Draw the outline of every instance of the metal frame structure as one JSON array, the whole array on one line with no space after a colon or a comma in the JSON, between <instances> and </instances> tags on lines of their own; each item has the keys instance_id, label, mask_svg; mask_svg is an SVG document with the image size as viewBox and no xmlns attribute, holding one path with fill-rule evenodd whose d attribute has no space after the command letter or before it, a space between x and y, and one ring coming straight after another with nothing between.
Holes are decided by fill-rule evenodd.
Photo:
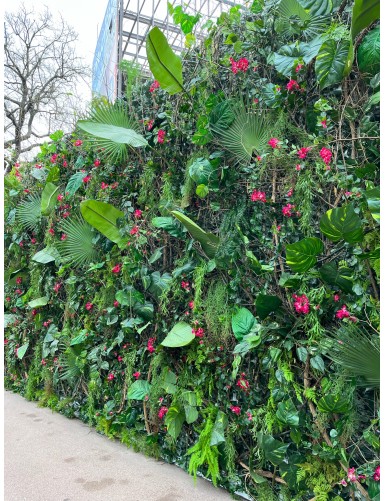
<instances>
[{"instance_id":1,"label":"metal frame structure","mask_svg":"<svg viewBox=\"0 0 385 501\"><path fill-rule=\"evenodd\" d=\"M110 61L116 58L115 80L116 86L113 97L121 96L123 85L121 72L117 70L120 61L125 60L137 62L142 68L144 74L150 75L147 62L145 41L150 30L155 26L161 29L175 53L180 54L184 48L184 35L179 26L174 24L167 8L168 0L110 0L106 12L101 33L99 37L93 65L93 91L100 94L100 82L104 79L100 74L103 66L105 73L112 70L107 69L108 58L105 53L102 60L101 55L108 39L107 26L111 28L111 22L116 26L114 30L109 29L110 33L114 32L114 40L109 45L114 45L113 51L108 49ZM179 0L169 0L172 6L182 5L185 12L191 15L199 14L201 17L194 30L195 36L199 39L204 37L203 25L210 19L215 20L222 12L226 12L237 3L231 0L187 0L183 2ZM117 16L111 21L111 11L115 7ZM106 74L104 80L108 81L111 77Z\"/></svg>"}]
</instances>

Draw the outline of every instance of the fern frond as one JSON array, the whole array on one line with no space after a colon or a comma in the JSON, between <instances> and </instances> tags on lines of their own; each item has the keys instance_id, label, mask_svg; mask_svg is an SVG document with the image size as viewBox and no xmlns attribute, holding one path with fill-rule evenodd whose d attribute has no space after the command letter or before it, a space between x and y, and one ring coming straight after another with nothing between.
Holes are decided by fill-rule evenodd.
<instances>
[{"instance_id":1,"label":"fern frond","mask_svg":"<svg viewBox=\"0 0 385 501\"><path fill-rule=\"evenodd\" d=\"M42 218L41 207L41 198L36 195L31 195L25 200L19 203L16 210L16 218L19 224L26 230L32 231L36 231L38 228Z\"/></svg>"},{"instance_id":2,"label":"fern frond","mask_svg":"<svg viewBox=\"0 0 385 501\"><path fill-rule=\"evenodd\" d=\"M63 259L73 264L78 266L92 262L96 262L98 253L93 242L95 234L91 226L83 220L77 217L70 220L66 220L61 223L61 229L66 236L66 239L58 243L58 250Z\"/></svg>"}]
</instances>

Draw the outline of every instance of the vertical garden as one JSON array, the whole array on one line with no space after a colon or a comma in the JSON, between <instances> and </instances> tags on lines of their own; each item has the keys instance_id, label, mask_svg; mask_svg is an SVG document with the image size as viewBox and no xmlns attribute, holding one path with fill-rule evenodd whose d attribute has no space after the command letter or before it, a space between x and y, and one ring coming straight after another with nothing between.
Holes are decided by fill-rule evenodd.
<instances>
[{"instance_id":1,"label":"vertical garden","mask_svg":"<svg viewBox=\"0 0 385 501\"><path fill-rule=\"evenodd\" d=\"M116 438L136 450L176 464L248 500L379 500L379 2L356 0L255 0L249 8L234 7L206 26L207 38L198 45L191 32L197 19L179 10L177 19L186 35L187 48L182 59L173 54L162 32L155 27L147 37L147 55L154 79L147 81L133 64L125 63L126 96L113 104L95 97L89 113L70 136L56 131L33 162L17 164L5 178L5 387L58 412L85 421L110 438Z\"/></svg>"}]
</instances>

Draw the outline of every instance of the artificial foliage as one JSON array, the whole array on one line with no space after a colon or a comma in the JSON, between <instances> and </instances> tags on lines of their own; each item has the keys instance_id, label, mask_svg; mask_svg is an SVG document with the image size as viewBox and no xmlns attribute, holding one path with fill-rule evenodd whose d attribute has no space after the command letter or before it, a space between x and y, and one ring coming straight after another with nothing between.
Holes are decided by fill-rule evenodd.
<instances>
[{"instance_id":1,"label":"artificial foliage","mask_svg":"<svg viewBox=\"0 0 385 501\"><path fill-rule=\"evenodd\" d=\"M16 164L5 180L5 387L65 415L82 419L110 438L117 438L137 451L177 464L195 476L202 475L245 500L320 500L379 499L379 148L378 1L370 13L363 2L288 0L255 1L247 8L234 7L206 25L208 37L199 43L192 33L196 20L179 8L172 11L187 34L183 58L165 57L173 52L157 27L148 36L147 49L156 81L143 77L136 65L121 65L127 76L126 96L113 104L95 97L90 112L71 135L55 132L33 162Z\"/></svg>"}]
</instances>

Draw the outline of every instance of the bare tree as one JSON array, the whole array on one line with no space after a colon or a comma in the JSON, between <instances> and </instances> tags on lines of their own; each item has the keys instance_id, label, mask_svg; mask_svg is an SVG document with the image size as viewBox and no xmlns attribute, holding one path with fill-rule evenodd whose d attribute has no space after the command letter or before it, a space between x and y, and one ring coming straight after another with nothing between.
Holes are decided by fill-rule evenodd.
<instances>
[{"instance_id":1,"label":"bare tree","mask_svg":"<svg viewBox=\"0 0 385 501\"><path fill-rule=\"evenodd\" d=\"M80 57L77 56L74 44L77 39L77 34L61 17L55 20L47 8L40 14L26 9L23 4L16 13L5 13L5 28L4 32L5 52L4 86L5 130L4 149L9 151L11 161L15 161L24 153L43 143L42 139L47 138L57 128L69 128L64 126L70 121L71 107L79 80L87 78L89 71Z\"/></svg>"}]
</instances>

